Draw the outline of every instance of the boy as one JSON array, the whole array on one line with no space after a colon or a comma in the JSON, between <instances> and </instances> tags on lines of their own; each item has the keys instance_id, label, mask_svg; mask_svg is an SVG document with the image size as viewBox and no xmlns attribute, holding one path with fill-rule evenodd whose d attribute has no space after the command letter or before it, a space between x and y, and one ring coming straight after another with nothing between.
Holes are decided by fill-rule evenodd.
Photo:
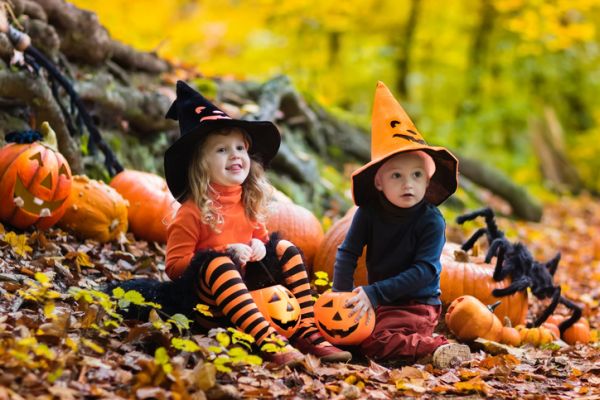
<instances>
[{"instance_id":1,"label":"boy","mask_svg":"<svg viewBox=\"0 0 600 400\"><path fill-rule=\"evenodd\" d=\"M381 361L413 361L433 353L435 364L441 368L471 358L466 345L450 344L444 336L432 336L441 312L439 276L441 271L440 256L445 240L445 222L437 207L457 189L457 159L444 148L428 146L408 116L383 83L379 82L377 87L372 118L372 161L355 171L352 176L354 202L358 207L346 237L338 251L334 268L333 291L349 291L353 289L353 275L357 259L367 245L367 259L368 285L354 288L355 295L346 303L358 321L366 312L371 317L375 311L376 324L373 333L360 346L361 352L368 357Z\"/></svg>"}]
</instances>

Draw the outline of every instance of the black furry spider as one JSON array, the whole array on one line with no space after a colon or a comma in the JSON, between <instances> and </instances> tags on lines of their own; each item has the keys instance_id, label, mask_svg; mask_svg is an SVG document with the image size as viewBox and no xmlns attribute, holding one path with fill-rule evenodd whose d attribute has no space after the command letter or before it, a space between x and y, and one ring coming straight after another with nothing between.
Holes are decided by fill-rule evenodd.
<instances>
[{"instance_id":1,"label":"black furry spider","mask_svg":"<svg viewBox=\"0 0 600 400\"><path fill-rule=\"evenodd\" d=\"M551 303L533 323L529 323L527 327L539 327L553 313L559 303L564 305L573 311L571 317L562 322L559 326L561 335L581 317L582 309L574 303L561 295L561 287L553 284L553 277L557 269L561 254L559 253L547 263L541 263L534 260L528 249L521 243L512 243L506 239L504 233L497 228L494 213L490 208L485 208L457 217L457 223L461 224L481 216L485 217L486 227L478 229L461 247L464 251L469 251L481 236L486 235L489 245L485 260L488 264L496 255L496 263L493 276L494 280L499 281L510 275L513 282L505 288L493 290L492 294L497 297L510 295L518 291L522 291L530 287L534 296L541 300L551 298Z\"/></svg>"}]
</instances>

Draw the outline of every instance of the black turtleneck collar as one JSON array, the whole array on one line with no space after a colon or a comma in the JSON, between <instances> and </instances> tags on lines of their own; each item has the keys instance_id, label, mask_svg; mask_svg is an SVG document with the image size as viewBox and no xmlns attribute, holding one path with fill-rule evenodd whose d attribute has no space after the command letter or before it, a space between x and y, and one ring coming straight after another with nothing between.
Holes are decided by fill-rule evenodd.
<instances>
[{"instance_id":1,"label":"black turtleneck collar","mask_svg":"<svg viewBox=\"0 0 600 400\"><path fill-rule=\"evenodd\" d=\"M378 191L378 203L380 207L377 207L381 212L383 216L386 216L403 219L411 217L415 215L422 210L426 203L425 199L423 199L418 203L411 207L407 208L398 207L389 201L386 197L382 191Z\"/></svg>"}]
</instances>

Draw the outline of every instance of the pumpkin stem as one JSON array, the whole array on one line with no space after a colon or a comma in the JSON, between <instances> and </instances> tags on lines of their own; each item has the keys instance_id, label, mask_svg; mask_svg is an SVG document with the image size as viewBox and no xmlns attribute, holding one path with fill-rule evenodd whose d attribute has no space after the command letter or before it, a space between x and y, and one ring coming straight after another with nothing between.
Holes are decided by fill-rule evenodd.
<instances>
[{"instance_id":1,"label":"pumpkin stem","mask_svg":"<svg viewBox=\"0 0 600 400\"><path fill-rule=\"evenodd\" d=\"M501 302L500 300L492 304L487 306L488 309L493 313L496 308L501 304Z\"/></svg>"},{"instance_id":2,"label":"pumpkin stem","mask_svg":"<svg viewBox=\"0 0 600 400\"><path fill-rule=\"evenodd\" d=\"M55 131L51 127L47 121L44 121L41 126L40 130L44 138L43 143L48 147L57 152L58 152L58 145Z\"/></svg>"},{"instance_id":3,"label":"pumpkin stem","mask_svg":"<svg viewBox=\"0 0 600 400\"><path fill-rule=\"evenodd\" d=\"M504 324L505 326L510 328L511 326L512 328L512 324L510 318L507 317L509 316L504 316Z\"/></svg>"},{"instance_id":4,"label":"pumpkin stem","mask_svg":"<svg viewBox=\"0 0 600 400\"><path fill-rule=\"evenodd\" d=\"M469 256L467 252L461 249L459 249L454 251L454 255L455 261L459 262L463 262L465 263L469 262Z\"/></svg>"}]
</instances>

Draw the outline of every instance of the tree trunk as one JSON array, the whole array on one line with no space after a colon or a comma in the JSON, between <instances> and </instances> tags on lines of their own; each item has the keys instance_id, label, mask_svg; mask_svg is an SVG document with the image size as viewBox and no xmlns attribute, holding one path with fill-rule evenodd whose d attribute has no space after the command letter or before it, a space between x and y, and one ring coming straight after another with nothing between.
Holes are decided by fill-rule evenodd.
<instances>
[{"instance_id":1,"label":"tree trunk","mask_svg":"<svg viewBox=\"0 0 600 400\"><path fill-rule=\"evenodd\" d=\"M409 99L408 79L411 55L411 46L413 43L416 30L420 14L421 4L421 0L411 0L409 16L405 26L404 35L396 37L393 41L398 43L397 48L396 66L398 75L396 89L402 99Z\"/></svg>"}]
</instances>

